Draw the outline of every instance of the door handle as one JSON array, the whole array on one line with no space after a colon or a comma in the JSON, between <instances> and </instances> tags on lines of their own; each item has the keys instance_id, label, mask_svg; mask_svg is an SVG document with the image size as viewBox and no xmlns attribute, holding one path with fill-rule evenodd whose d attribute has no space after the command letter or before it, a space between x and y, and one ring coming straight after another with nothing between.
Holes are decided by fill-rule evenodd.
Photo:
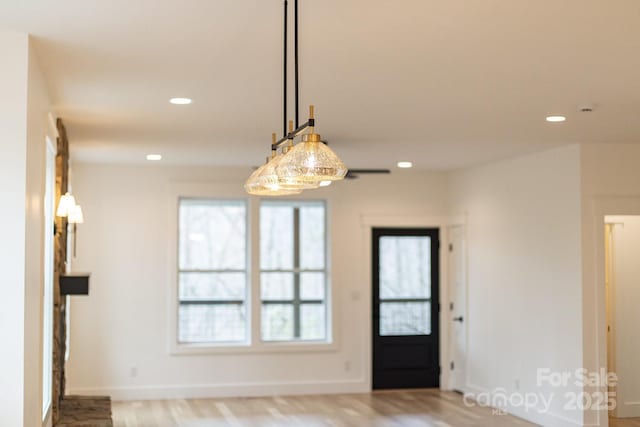
<instances>
[{"instance_id":1,"label":"door handle","mask_svg":"<svg viewBox=\"0 0 640 427\"><path fill-rule=\"evenodd\" d=\"M456 322L460 322L462 323L464 321L463 316L458 316L460 317L454 317L452 320Z\"/></svg>"}]
</instances>

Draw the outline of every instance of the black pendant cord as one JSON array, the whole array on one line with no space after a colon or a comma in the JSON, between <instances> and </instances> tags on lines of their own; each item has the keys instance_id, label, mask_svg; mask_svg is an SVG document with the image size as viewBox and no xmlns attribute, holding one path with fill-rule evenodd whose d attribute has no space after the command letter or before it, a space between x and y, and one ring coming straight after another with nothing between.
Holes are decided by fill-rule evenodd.
<instances>
[{"instance_id":1,"label":"black pendant cord","mask_svg":"<svg viewBox=\"0 0 640 427\"><path fill-rule=\"evenodd\" d=\"M286 137L288 133L287 120L287 73L288 63L287 59L288 41L288 0L284 0L284 47L283 82L283 137Z\"/></svg>"},{"instance_id":2,"label":"black pendant cord","mask_svg":"<svg viewBox=\"0 0 640 427\"><path fill-rule=\"evenodd\" d=\"M295 127L298 128L299 126L299 77L298 54L298 0L294 0L294 52L295 94Z\"/></svg>"},{"instance_id":3,"label":"black pendant cord","mask_svg":"<svg viewBox=\"0 0 640 427\"><path fill-rule=\"evenodd\" d=\"M287 100L288 92L287 88L288 64L288 0L284 0L284 45L283 86L283 138L271 144L272 150L277 150L292 139L302 134L307 129L315 126L315 120L312 116L303 124L299 124L299 78L298 55L298 0L294 0L294 81L295 127L294 131L289 131L287 124L288 104Z\"/></svg>"}]
</instances>

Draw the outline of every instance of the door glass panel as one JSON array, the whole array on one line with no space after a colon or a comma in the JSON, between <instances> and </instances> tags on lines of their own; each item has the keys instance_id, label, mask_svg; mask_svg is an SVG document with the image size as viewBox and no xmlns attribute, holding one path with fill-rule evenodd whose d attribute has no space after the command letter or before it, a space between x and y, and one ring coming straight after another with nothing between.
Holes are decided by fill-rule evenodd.
<instances>
[{"instance_id":1,"label":"door glass panel","mask_svg":"<svg viewBox=\"0 0 640 427\"><path fill-rule=\"evenodd\" d=\"M431 252L430 254L431 238L426 236L382 236L379 241L380 253L379 257L380 281L379 287L380 299L415 298L431 298L430 291L431 287L430 278Z\"/></svg>"},{"instance_id":2,"label":"door glass panel","mask_svg":"<svg viewBox=\"0 0 640 427\"><path fill-rule=\"evenodd\" d=\"M380 307L380 336L417 335L431 335L430 302L381 302Z\"/></svg>"}]
</instances>

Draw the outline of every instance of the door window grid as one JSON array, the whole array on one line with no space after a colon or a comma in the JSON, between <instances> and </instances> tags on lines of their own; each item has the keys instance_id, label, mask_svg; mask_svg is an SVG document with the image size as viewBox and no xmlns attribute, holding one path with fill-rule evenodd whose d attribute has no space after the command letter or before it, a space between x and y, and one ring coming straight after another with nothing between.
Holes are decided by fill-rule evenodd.
<instances>
[{"instance_id":1,"label":"door window grid","mask_svg":"<svg viewBox=\"0 0 640 427\"><path fill-rule=\"evenodd\" d=\"M430 335L431 331L430 258L430 249L431 241L430 237L420 236L382 236L379 241L380 303L380 317L379 332L381 336L422 335Z\"/></svg>"}]
</instances>

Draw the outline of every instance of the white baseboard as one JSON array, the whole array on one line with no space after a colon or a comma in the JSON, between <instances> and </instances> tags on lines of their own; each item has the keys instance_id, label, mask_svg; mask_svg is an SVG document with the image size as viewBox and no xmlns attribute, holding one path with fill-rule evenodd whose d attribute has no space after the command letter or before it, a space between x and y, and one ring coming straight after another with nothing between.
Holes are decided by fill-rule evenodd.
<instances>
[{"instance_id":1,"label":"white baseboard","mask_svg":"<svg viewBox=\"0 0 640 427\"><path fill-rule=\"evenodd\" d=\"M187 385L156 385L134 386L120 386L89 388L77 387L67 388L67 394L88 395L108 395L114 400L154 400L200 398L245 397L252 397L282 395L301 395L324 394L353 393L366 393L370 391L368 384L363 378L354 380L336 381L254 383Z\"/></svg>"},{"instance_id":2,"label":"white baseboard","mask_svg":"<svg viewBox=\"0 0 640 427\"><path fill-rule=\"evenodd\" d=\"M536 424L546 427L566 427L571 426L590 427L591 425L584 424L583 421L579 421L560 414L549 412L527 411L523 408L517 407L512 407L509 404L507 407L499 408L511 415ZM476 395L482 393L491 393L491 391L485 388L474 385L467 384L464 391L462 392Z\"/></svg>"},{"instance_id":3,"label":"white baseboard","mask_svg":"<svg viewBox=\"0 0 640 427\"><path fill-rule=\"evenodd\" d=\"M640 417L640 402L634 401L627 401L623 402L618 402L617 416L621 418L625 418Z\"/></svg>"}]
</instances>

